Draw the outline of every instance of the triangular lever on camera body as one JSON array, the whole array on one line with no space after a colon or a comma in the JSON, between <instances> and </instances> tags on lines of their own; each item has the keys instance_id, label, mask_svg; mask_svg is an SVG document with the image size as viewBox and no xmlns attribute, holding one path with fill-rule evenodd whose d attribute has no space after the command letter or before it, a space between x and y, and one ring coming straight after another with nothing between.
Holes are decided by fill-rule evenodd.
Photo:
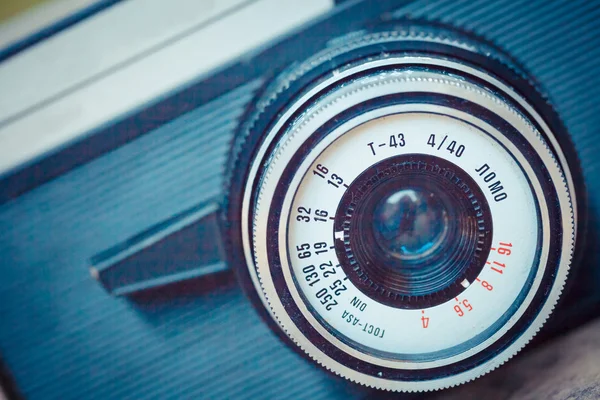
<instances>
[{"instance_id":1,"label":"triangular lever on camera body","mask_svg":"<svg viewBox=\"0 0 600 400\"><path fill-rule=\"evenodd\" d=\"M91 258L90 274L111 294L115 296L129 295L183 281L225 271L228 267L223 258L218 222L219 205L215 202L210 202L189 209L140 233L115 246L100 253Z\"/></svg>"}]
</instances>

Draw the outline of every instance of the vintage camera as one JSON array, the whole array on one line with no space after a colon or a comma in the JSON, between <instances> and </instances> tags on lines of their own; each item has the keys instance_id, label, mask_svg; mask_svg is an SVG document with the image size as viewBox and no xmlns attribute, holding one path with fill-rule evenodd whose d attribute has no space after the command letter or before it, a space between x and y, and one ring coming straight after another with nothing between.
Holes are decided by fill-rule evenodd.
<instances>
[{"instance_id":1,"label":"vintage camera","mask_svg":"<svg viewBox=\"0 0 600 400\"><path fill-rule=\"evenodd\" d=\"M227 32L220 47L217 33L198 29L207 61L190 57L174 40L127 79L128 63L106 75L115 81L98 81L98 88L118 89L136 75L161 87L130 99L110 101L92 115L84 111L67 124L69 105L93 100L94 86L60 97L4 120L5 134L34 126L69 133L59 142L26 143L27 136L6 148L0 213L2 261L0 348L4 365L3 384L9 395L31 398L109 398L360 397L388 392L426 392L462 384L498 368L533 340L541 341L566 331L599 314L600 265L597 256L598 204L597 112L598 6L591 3L372 1L277 3L265 0L238 5L213 17L214 28ZM230 25L257 15L277 28L255 41ZM180 79L169 92L155 76L142 74L161 64L162 77L181 60ZM13 46L3 53L5 66L37 48L34 42ZM117 5L86 16L93 21L121 12ZM194 62L202 67L189 76L181 72ZM45 112L49 107L58 122L53 126ZM288 18L295 27L286 31L281 24Z\"/></svg>"}]
</instances>

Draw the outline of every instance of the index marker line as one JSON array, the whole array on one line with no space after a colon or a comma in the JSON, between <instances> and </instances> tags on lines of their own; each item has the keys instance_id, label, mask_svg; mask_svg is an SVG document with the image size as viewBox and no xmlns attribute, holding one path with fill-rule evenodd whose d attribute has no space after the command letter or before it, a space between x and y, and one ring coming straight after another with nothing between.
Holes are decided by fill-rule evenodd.
<instances>
[{"instance_id":1,"label":"index marker line","mask_svg":"<svg viewBox=\"0 0 600 400\"><path fill-rule=\"evenodd\" d=\"M449 135L445 135L444 139L442 141L438 147L438 150L440 150L448 136Z\"/></svg>"}]
</instances>

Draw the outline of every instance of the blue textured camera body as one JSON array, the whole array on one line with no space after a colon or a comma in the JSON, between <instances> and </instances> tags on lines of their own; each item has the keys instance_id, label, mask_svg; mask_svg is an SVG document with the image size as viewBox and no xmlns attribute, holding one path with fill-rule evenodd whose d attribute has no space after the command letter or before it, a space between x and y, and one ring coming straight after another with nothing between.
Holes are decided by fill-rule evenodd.
<instances>
[{"instance_id":1,"label":"blue textured camera body","mask_svg":"<svg viewBox=\"0 0 600 400\"><path fill-rule=\"evenodd\" d=\"M566 294L542 334L542 339L577 325L598 314L600 299L600 264L598 242L600 198L599 115L600 88L600 4L595 2L419 1L344 1L318 18L264 46L145 105L86 133L82 137L5 174L0 182L0 353L3 364L3 384L9 395L35 399L180 398L362 398L370 391L319 370L283 343L259 317L237 283L221 242L222 226L221 213L227 185L226 171L231 171L231 147L263 91L280 73L348 34L389 20L406 18L454 27L487 39L512 56L537 82L566 126L580 162L585 187L578 188L587 198L587 225L572 267Z\"/></svg>"}]
</instances>

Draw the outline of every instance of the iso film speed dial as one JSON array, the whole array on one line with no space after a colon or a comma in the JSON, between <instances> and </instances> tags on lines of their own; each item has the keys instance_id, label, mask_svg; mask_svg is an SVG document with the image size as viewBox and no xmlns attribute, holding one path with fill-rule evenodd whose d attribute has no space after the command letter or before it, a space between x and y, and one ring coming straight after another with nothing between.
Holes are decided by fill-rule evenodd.
<instances>
[{"instance_id":1,"label":"iso film speed dial","mask_svg":"<svg viewBox=\"0 0 600 400\"><path fill-rule=\"evenodd\" d=\"M243 273L273 323L292 343L323 367L356 383L387 390L420 391L449 387L475 378L506 362L534 336L551 313L564 286L575 245L577 205L573 172L565 153L564 129L547 103L515 65L500 52L472 38L437 28L398 23L351 35L275 80L246 126L238 145L227 215L233 262L246 268Z\"/></svg>"}]
</instances>

